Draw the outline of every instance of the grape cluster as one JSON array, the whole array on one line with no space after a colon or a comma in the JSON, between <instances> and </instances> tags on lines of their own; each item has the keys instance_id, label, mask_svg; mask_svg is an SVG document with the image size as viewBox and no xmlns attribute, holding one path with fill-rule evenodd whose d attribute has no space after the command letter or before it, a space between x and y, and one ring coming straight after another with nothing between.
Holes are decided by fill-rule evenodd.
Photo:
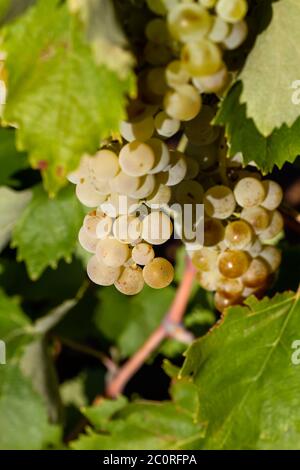
<instances>
[{"instance_id":1,"label":"grape cluster","mask_svg":"<svg viewBox=\"0 0 300 470\"><path fill-rule=\"evenodd\" d=\"M191 254L192 261L198 271L197 278L201 286L209 291L215 291L215 304L217 309L222 312L228 306L240 303L251 294L262 295L269 285L281 262L281 252L267 242L277 237L283 229L283 218L277 209L282 200L282 191L279 185L271 180L261 180L258 174L244 176L242 171L239 180L231 187L223 185L215 185L208 189L204 195L205 212L207 217L204 230L204 247Z\"/></svg>"}]
</instances>

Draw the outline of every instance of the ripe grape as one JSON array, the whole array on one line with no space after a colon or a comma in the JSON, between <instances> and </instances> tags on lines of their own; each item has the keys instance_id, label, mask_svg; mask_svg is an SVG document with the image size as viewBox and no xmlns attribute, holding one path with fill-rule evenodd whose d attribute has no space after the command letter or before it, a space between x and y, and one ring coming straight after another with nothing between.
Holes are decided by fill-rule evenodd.
<instances>
[{"instance_id":1,"label":"ripe grape","mask_svg":"<svg viewBox=\"0 0 300 470\"><path fill-rule=\"evenodd\" d=\"M225 21L221 18L215 15L214 19L213 24L208 36L211 41L218 43L220 43L225 40L225 39L228 35L230 30L230 27L226 21Z\"/></svg>"},{"instance_id":2,"label":"ripe grape","mask_svg":"<svg viewBox=\"0 0 300 470\"><path fill-rule=\"evenodd\" d=\"M134 247L132 251L132 257L135 263L139 265L144 266L148 264L154 259L155 255L154 251L151 245L150 245L146 243L140 243Z\"/></svg>"},{"instance_id":3,"label":"ripe grape","mask_svg":"<svg viewBox=\"0 0 300 470\"><path fill-rule=\"evenodd\" d=\"M143 199L150 196L153 192L155 188L155 178L152 174L148 174L142 178L141 184L139 188L134 192L132 193L132 197L136 198L137 199Z\"/></svg>"},{"instance_id":4,"label":"ripe grape","mask_svg":"<svg viewBox=\"0 0 300 470\"><path fill-rule=\"evenodd\" d=\"M198 271L196 274L196 279L200 286L204 289L211 292L216 290L218 282L220 278L220 275L216 269L209 271Z\"/></svg>"},{"instance_id":5,"label":"ripe grape","mask_svg":"<svg viewBox=\"0 0 300 470\"><path fill-rule=\"evenodd\" d=\"M126 295L135 295L141 292L144 286L144 281L142 269L138 266L134 265L132 266L128 266L123 269L119 278L114 284L117 290L122 293Z\"/></svg>"},{"instance_id":6,"label":"ripe grape","mask_svg":"<svg viewBox=\"0 0 300 470\"><path fill-rule=\"evenodd\" d=\"M226 277L232 279L241 277L245 273L249 267L250 262L250 258L246 252L237 250L227 250L220 255L218 263L218 267L221 274Z\"/></svg>"},{"instance_id":7,"label":"ripe grape","mask_svg":"<svg viewBox=\"0 0 300 470\"><path fill-rule=\"evenodd\" d=\"M88 233L83 226L79 231L78 238L79 242L82 248L89 253L95 254L98 242L98 240L94 237L88 234Z\"/></svg>"},{"instance_id":8,"label":"ripe grape","mask_svg":"<svg viewBox=\"0 0 300 470\"><path fill-rule=\"evenodd\" d=\"M187 180L194 180L197 176L198 175L200 170L200 166L199 162L195 159L190 157L185 157L186 166L187 166L186 174L184 178Z\"/></svg>"},{"instance_id":9,"label":"ripe grape","mask_svg":"<svg viewBox=\"0 0 300 470\"><path fill-rule=\"evenodd\" d=\"M106 265L100 260L99 260L97 256L93 256L89 261L87 267L87 273L92 282L98 285L105 286L109 286L114 284L120 275L121 271L120 267L110 267Z\"/></svg>"},{"instance_id":10,"label":"ripe grape","mask_svg":"<svg viewBox=\"0 0 300 470\"><path fill-rule=\"evenodd\" d=\"M130 251L128 245L121 242L113 238L106 238L98 242L96 253L98 260L105 265L114 268L121 267L129 257Z\"/></svg>"},{"instance_id":11,"label":"ripe grape","mask_svg":"<svg viewBox=\"0 0 300 470\"><path fill-rule=\"evenodd\" d=\"M187 43L182 50L182 54L181 59L187 70L193 77L204 76L215 74L222 66L222 59L220 50L218 46L211 41L207 39L203 39L200 41Z\"/></svg>"},{"instance_id":12,"label":"ripe grape","mask_svg":"<svg viewBox=\"0 0 300 470\"><path fill-rule=\"evenodd\" d=\"M253 237L253 232L250 225L246 222L242 220L238 220L232 222L228 224L225 230L225 241L229 248L236 249L244 249L250 245Z\"/></svg>"},{"instance_id":13,"label":"ripe grape","mask_svg":"<svg viewBox=\"0 0 300 470\"><path fill-rule=\"evenodd\" d=\"M147 24L145 32L147 39L155 43L160 44L164 44L168 42L170 38L169 35L168 29L166 23L163 19L159 18L156 18L152 20Z\"/></svg>"},{"instance_id":14,"label":"ripe grape","mask_svg":"<svg viewBox=\"0 0 300 470\"><path fill-rule=\"evenodd\" d=\"M136 140L142 142L147 140L151 138L154 132L154 121L152 115L148 116L145 116L141 119L133 121L123 121L120 125L120 132L122 137L129 142Z\"/></svg>"},{"instance_id":15,"label":"ripe grape","mask_svg":"<svg viewBox=\"0 0 300 470\"><path fill-rule=\"evenodd\" d=\"M212 247L218 245L224 238L224 227L221 221L217 219L210 218L205 220L204 225L204 246L208 247Z\"/></svg>"},{"instance_id":16,"label":"ripe grape","mask_svg":"<svg viewBox=\"0 0 300 470\"><path fill-rule=\"evenodd\" d=\"M94 157L90 158L89 163L90 170L93 176L98 180L107 180L113 178L119 171L119 163L117 155L113 151L109 150L100 150Z\"/></svg>"},{"instance_id":17,"label":"ripe grape","mask_svg":"<svg viewBox=\"0 0 300 470\"><path fill-rule=\"evenodd\" d=\"M139 206L139 201L128 196L123 195L116 193L112 193L109 198L105 203L101 204L101 210L107 215L112 218L116 218L119 215L123 215L130 214L136 212Z\"/></svg>"},{"instance_id":18,"label":"ripe grape","mask_svg":"<svg viewBox=\"0 0 300 470\"><path fill-rule=\"evenodd\" d=\"M166 113L174 119L177 119L181 121L188 121L196 117L199 112L201 108L202 102L201 97L197 91L193 86L189 85L181 85L175 90L171 90L165 95L164 102L164 106Z\"/></svg>"},{"instance_id":19,"label":"ripe grape","mask_svg":"<svg viewBox=\"0 0 300 470\"><path fill-rule=\"evenodd\" d=\"M231 50L237 49L244 41L246 39L248 32L248 27L246 22L244 21L240 21L232 26L232 28L229 34L223 41L223 45L224 45L226 49Z\"/></svg>"},{"instance_id":20,"label":"ripe grape","mask_svg":"<svg viewBox=\"0 0 300 470\"><path fill-rule=\"evenodd\" d=\"M132 177L137 177L146 175L153 167L155 162L155 155L153 150L150 146L145 143L137 141L132 141L123 147L120 153L119 158L120 165L124 173ZM133 191L136 191L137 187L135 187Z\"/></svg>"},{"instance_id":21,"label":"ripe grape","mask_svg":"<svg viewBox=\"0 0 300 470\"><path fill-rule=\"evenodd\" d=\"M210 188L204 195L203 201L205 206L205 211L208 216L220 219L226 219L232 215L234 211L236 206L236 202L233 193L229 187L222 185L218 185Z\"/></svg>"},{"instance_id":22,"label":"ripe grape","mask_svg":"<svg viewBox=\"0 0 300 470\"><path fill-rule=\"evenodd\" d=\"M172 223L170 219L167 215L160 211L154 211L145 217L142 224L142 238L147 242L153 245L160 245L164 243L169 240L171 236L173 231L173 227Z\"/></svg>"},{"instance_id":23,"label":"ripe grape","mask_svg":"<svg viewBox=\"0 0 300 470\"><path fill-rule=\"evenodd\" d=\"M96 190L88 178L82 178L76 186L76 195L79 201L85 206L93 208L98 206L105 201L107 197L106 195L102 195L98 192Z\"/></svg>"},{"instance_id":24,"label":"ripe grape","mask_svg":"<svg viewBox=\"0 0 300 470\"><path fill-rule=\"evenodd\" d=\"M219 71L214 74L193 79L193 83L197 88L203 92L208 93L219 93L223 91L227 86L229 82L229 77L227 69L224 65Z\"/></svg>"},{"instance_id":25,"label":"ripe grape","mask_svg":"<svg viewBox=\"0 0 300 470\"><path fill-rule=\"evenodd\" d=\"M195 267L199 270L208 272L213 270L217 264L218 254L217 250L210 248L205 247L200 250L196 251L192 254L192 262Z\"/></svg>"},{"instance_id":26,"label":"ripe grape","mask_svg":"<svg viewBox=\"0 0 300 470\"><path fill-rule=\"evenodd\" d=\"M277 248L273 246L270 245L263 248L263 249L260 253L260 257L266 261L272 273L277 271L281 263L282 258L281 251Z\"/></svg>"},{"instance_id":27,"label":"ripe grape","mask_svg":"<svg viewBox=\"0 0 300 470\"><path fill-rule=\"evenodd\" d=\"M245 208L254 207L259 205L265 200L266 192L264 186L261 181L260 181L254 177L243 177L235 186L234 191L234 195L238 204L242 207L247 207Z\"/></svg>"},{"instance_id":28,"label":"ripe grape","mask_svg":"<svg viewBox=\"0 0 300 470\"><path fill-rule=\"evenodd\" d=\"M244 208L241 213L241 218L247 221L253 228L256 233L260 233L268 227L270 223L270 215L268 211L262 207L260 206L256 206L258 207L254 207Z\"/></svg>"},{"instance_id":29,"label":"ripe grape","mask_svg":"<svg viewBox=\"0 0 300 470\"><path fill-rule=\"evenodd\" d=\"M214 301L216 309L221 313L225 313L224 312L226 309L227 308L234 305L238 302L237 299L230 299L230 298L223 295L222 294L221 292L217 291L214 296Z\"/></svg>"},{"instance_id":30,"label":"ripe grape","mask_svg":"<svg viewBox=\"0 0 300 470\"><path fill-rule=\"evenodd\" d=\"M156 115L154 122L157 133L161 136L165 138L169 138L176 134L179 131L180 127L180 121L177 119L173 119L168 116L164 111L162 111Z\"/></svg>"},{"instance_id":31,"label":"ripe grape","mask_svg":"<svg viewBox=\"0 0 300 470\"><path fill-rule=\"evenodd\" d=\"M165 185L166 184L160 184L154 189L153 193L148 196L145 202L148 207L157 208L162 207L170 202L172 193L170 187Z\"/></svg>"},{"instance_id":32,"label":"ripe grape","mask_svg":"<svg viewBox=\"0 0 300 470\"><path fill-rule=\"evenodd\" d=\"M184 205L185 204L198 204L202 203L204 191L202 185L196 181L183 181L175 188L176 201L180 204Z\"/></svg>"},{"instance_id":33,"label":"ripe grape","mask_svg":"<svg viewBox=\"0 0 300 470\"><path fill-rule=\"evenodd\" d=\"M166 80L167 83L170 87L175 88L179 86L187 84L190 78L190 76L186 69L183 66L182 62L178 60L177 60L170 62L167 67L165 72Z\"/></svg>"},{"instance_id":34,"label":"ripe grape","mask_svg":"<svg viewBox=\"0 0 300 470\"><path fill-rule=\"evenodd\" d=\"M142 227L141 222L138 217L126 215L122 215L117 218L114 222L113 227L113 234L116 239L123 243L131 244L136 242L140 239Z\"/></svg>"},{"instance_id":35,"label":"ripe grape","mask_svg":"<svg viewBox=\"0 0 300 470\"><path fill-rule=\"evenodd\" d=\"M283 192L279 184L271 180L263 180L262 183L265 189L266 196L262 203L260 204L266 209L272 211L278 208L280 205L282 201L283 197Z\"/></svg>"},{"instance_id":36,"label":"ripe grape","mask_svg":"<svg viewBox=\"0 0 300 470\"><path fill-rule=\"evenodd\" d=\"M133 193L138 189L141 183L141 178L137 176L133 176L129 175L123 171L120 171L117 176L110 180L110 184L111 190L113 193L117 193L130 196Z\"/></svg>"},{"instance_id":37,"label":"ripe grape","mask_svg":"<svg viewBox=\"0 0 300 470\"><path fill-rule=\"evenodd\" d=\"M182 182L186 175L187 171L187 165L185 156L180 152L176 151L171 151L170 154L171 161L167 172L166 171L167 176L166 183L167 186L173 186L177 185L181 182Z\"/></svg>"},{"instance_id":38,"label":"ripe grape","mask_svg":"<svg viewBox=\"0 0 300 470\"><path fill-rule=\"evenodd\" d=\"M143 274L144 280L151 288L158 289L164 288L171 284L174 278L174 268L170 262L163 258L153 258L155 259L145 266L143 270Z\"/></svg>"},{"instance_id":39,"label":"ripe grape","mask_svg":"<svg viewBox=\"0 0 300 470\"><path fill-rule=\"evenodd\" d=\"M263 259L259 257L252 260L248 269L242 278L243 282L246 287L258 287L264 284L267 280L269 275L269 271L267 263Z\"/></svg>"},{"instance_id":40,"label":"ripe grape","mask_svg":"<svg viewBox=\"0 0 300 470\"><path fill-rule=\"evenodd\" d=\"M248 6L246 0L218 0L216 7L216 11L218 15L226 21L230 23L235 23L243 19L246 15Z\"/></svg>"},{"instance_id":41,"label":"ripe grape","mask_svg":"<svg viewBox=\"0 0 300 470\"><path fill-rule=\"evenodd\" d=\"M221 277L218 282L216 290L223 296L229 299L239 299L241 296L244 287L242 281L239 279L235 279L225 278Z\"/></svg>"},{"instance_id":42,"label":"ripe grape","mask_svg":"<svg viewBox=\"0 0 300 470\"><path fill-rule=\"evenodd\" d=\"M190 3L184 3L176 6L169 12L168 19L168 25L170 33L175 39L183 42L196 41L203 38L208 32L211 26L212 18L205 8L198 4Z\"/></svg>"},{"instance_id":43,"label":"ripe grape","mask_svg":"<svg viewBox=\"0 0 300 470\"><path fill-rule=\"evenodd\" d=\"M170 161L170 154L167 145L159 139L155 138L153 138L148 141L147 140L147 145L150 146L154 153L155 157L155 162L153 167L149 172L149 174L155 174L160 173L160 172L165 170L168 165Z\"/></svg>"},{"instance_id":44,"label":"ripe grape","mask_svg":"<svg viewBox=\"0 0 300 470\"><path fill-rule=\"evenodd\" d=\"M284 227L284 223L283 218L280 212L276 210L277 211L275 211L271 213L271 217L270 224L267 229L260 233L259 232L259 237L262 241L269 240L270 240L277 236L282 231Z\"/></svg>"}]
</instances>

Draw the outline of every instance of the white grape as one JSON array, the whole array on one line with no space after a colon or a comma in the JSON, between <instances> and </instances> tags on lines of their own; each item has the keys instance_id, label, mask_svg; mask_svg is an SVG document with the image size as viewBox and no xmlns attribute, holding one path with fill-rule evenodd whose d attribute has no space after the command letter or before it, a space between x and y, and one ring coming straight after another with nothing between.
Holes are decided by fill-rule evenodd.
<instances>
[{"instance_id":1,"label":"white grape","mask_svg":"<svg viewBox=\"0 0 300 470\"><path fill-rule=\"evenodd\" d=\"M246 0L218 0L216 7L216 11L218 15L226 21L230 23L235 23L243 19L246 15L248 6Z\"/></svg>"},{"instance_id":2,"label":"white grape","mask_svg":"<svg viewBox=\"0 0 300 470\"><path fill-rule=\"evenodd\" d=\"M244 41L246 39L248 32L248 27L246 22L244 21L240 21L232 26L232 28L229 34L223 41L223 45L224 45L226 49L231 50L237 49Z\"/></svg>"},{"instance_id":3,"label":"white grape","mask_svg":"<svg viewBox=\"0 0 300 470\"><path fill-rule=\"evenodd\" d=\"M126 295L135 295L141 292L144 286L144 280L142 270L139 266L132 265L134 266L128 266L123 269L120 276L114 285L118 291Z\"/></svg>"},{"instance_id":4,"label":"white grape","mask_svg":"<svg viewBox=\"0 0 300 470\"><path fill-rule=\"evenodd\" d=\"M226 219L230 217L233 213L236 206L236 202L233 193L230 188L223 185L219 185L211 187L205 194L203 200L205 207L205 211L208 216L213 217L219 219Z\"/></svg>"},{"instance_id":5,"label":"white grape","mask_svg":"<svg viewBox=\"0 0 300 470\"><path fill-rule=\"evenodd\" d=\"M141 236L142 224L138 217L133 216L123 215L117 218L114 222L113 227L113 234L116 239L123 243L131 244L137 242Z\"/></svg>"},{"instance_id":6,"label":"white grape","mask_svg":"<svg viewBox=\"0 0 300 470\"><path fill-rule=\"evenodd\" d=\"M117 176L116 176L111 180L110 181L110 187L112 192L130 196L133 193L138 189L141 183L141 179L137 176L131 176L124 172L125 171L120 171Z\"/></svg>"},{"instance_id":7,"label":"white grape","mask_svg":"<svg viewBox=\"0 0 300 470\"><path fill-rule=\"evenodd\" d=\"M170 87L175 88L182 85L186 85L189 82L190 76L186 69L183 66L182 62L178 60L177 60L170 62L167 67L165 72L166 78L167 83Z\"/></svg>"},{"instance_id":8,"label":"white grape","mask_svg":"<svg viewBox=\"0 0 300 470\"><path fill-rule=\"evenodd\" d=\"M133 248L132 253L132 257L135 263L139 265L144 266L148 264L154 259L155 255L154 251L152 246L146 243L139 243Z\"/></svg>"},{"instance_id":9,"label":"white grape","mask_svg":"<svg viewBox=\"0 0 300 470\"><path fill-rule=\"evenodd\" d=\"M89 235L87 231L82 227L79 232L78 239L80 244L83 249L89 253L95 254L98 242L96 238Z\"/></svg>"},{"instance_id":10,"label":"white grape","mask_svg":"<svg viewBox=\"0 0 300 470\"><path fill-rule=\"evenodd\" d=\"M115 268L107 266L96 257L98 256L93 256L89 261L87 267L87 273L89 277L95 284L103 286L110 286L114 284L117 280L121 274L121 270L119 267Z\"/></svg>"},{"instance_id":11,"label":"white grape","mask_svg":"<svg viewBox=\"0 0 300 470\"><path fill-rule=\"evenodd\" d=\"M216 73L222 66L222 57L221 52L218 46L214 43L206 39L202 39L201 41L187 43L182 50L182 56L181 54L182 61L188 72L194 77L211 75Z\"/></svg>"},{"instance_id":12,"label":"white grape","mask_svg":"<svg viewBox=\"0 0 300 470\"><path fill-rule=\"evenodd\" d=\"M198 114L200 110L202 105L202 101L201 97L197 91L193 86L189 85L180 85L176 90L172 90L167 93L164 99L164 106L166 113L174 119L177 119L181 121L188 121L194 118Z\"/></svg>"},{"instance_id":13,"label":"white grape","mask_svg":"<svg viewBox=\"0 0 300 470\"><path fill-rule=\"evenodd\" d=\"M86 178L86 179L79 180L81 181L76 185L76 195L79 201L84 205L91 208L96 207L103 203L106 199L107 197L106 195L102 195L95 189L90 180L90 179Z\"/></svg>"},{"instance_id":14,"label":"white grape","mask_svg":"<svg viewBox=\"0 0 300 470\"><path fill-rule=\"evenodd\" d=\"M153 138L146 142L152 149L154 153L155 157L155 162L153 167L149 172L149 174L156 174L161 172L165 170L165 169L168 165L170 161L170 155L169 150L166 144L159 139L155 138Z\"/></svg>"},{"instance_id":15,"label":"white grape","mask_svg":"<svg viewBox=\"0 0 300 470\"><path fill-rule=\"evenodd\" d=\"M260 205L263 201L265 199L266 193L265 189L261 181L260 181L254 177L244 177L235 185L234 192L235 197L238 204L242 207L254 207Z\"/></svg>"},{"instance_id":16,"label":"white grape","mask_svg":"<svg viewBox=\"0 0 300 470\"><path fill-rule=\"evenodd\" d=\"M150 174L148 174L142 178L141 186L133 193L132 192L132 196L136 199L143 199L149 197L153 192L155 188L155 179L154 175Z\"/></svg>"},{"instance_id":17,"label":"white grape","mask_svg":"<svg viewBox=\"0 0 300 470\"><path fill-rule=\"evenodd\" d=\"M211 26L212 20L210 15L205 8L198 4L190 3L182 3L173 8L168 15L168 25L170 33L175 39L183 42L196 41L203 38L208 32Z\"/></svg>"},{"instance_id":18,"label":"white grape","mask_svg":"<svg viewBox=\"0 0 300 470\"><path fill-rule=\"evenodd\" d=\"M119 169L119 163L117 155L113 151L104 149L106 150L101 150L92 158L90 158L89 162L90 170L94 177L98 180L107 180L113 178L118 173Z\"/></svg>"},{"instance_id":19,"label":"white grape","mask_svg":"<svg viewBox=\"0 0 300 470\"><path fill-rule=\"evenodd\" d=\"M130 251L128 245L121 242L113 238L107 238L99 241L97 246L96 255L99 261L103 263L104 265L115 268L120 267L124 264L129 257Z\"/></svg>"},{"instance_id":20,"label":"white grape","mask_svg":"<svg viewBox=\"0 0 300 470\"><path fill-rule=\"evenodd\" d=\"M134 141L129 143L123 147L120 153L119 158L120 165L123 171L127 175L134 177L144 176L152 169L155 163L155 155L153 150L150 146L145 143L137 141ZM137 190L139 188L135 187L130 193Z\"/></svg>"},{"instance_id":21,"label":"white grape","mask_svg":"<svg viewBox=\"0 0 300 470\"><path fill-rule=\"evenodd\" d=\"M171 284L174 278L174 268L170 262L163 258L156 258L145 266L143 270L143 276L146 283L148 285L152 288L157 289L161 289L166 287Z\"/></svg>"},{"instance_id":22,"label":"white grape","mask_svg":"<svg viewBox=\"0 0 300 470\"><path fill-rule=\"evenodd\" d=\"M154 122L157 133L161 136L165 138L169 138L176 134L179 130L181 125L179 120L170 118L164 111L162 111L156 115Z\"/></svg>"},{"instance_id":23,"label":"white grape","mask_svg":"<svg viewBox=\"0 0 300 470\"><path fill-rule=\"evenodd\" d=\"M170 219L167 215L160 211L154 211L144 218L142 225L142 238L147 242L153 245L160 245L164 243L170 239L172 234L173 228L172 223Z\"/></svg>"},{"instance_id":24,"label":"white grape","mask_svg":"<svg viewBox=\"0 0 300 470\"><path fill-rule=\"evenodd\" d=\"M186 175L187 171L187 165L185 156L181 152L175 151L170 151L170 155L171 159L170 164L166 173L167 173L166 185L169 186L174 186L178 184L182 181L183 181Z\"/></svg>"},{"instance_id":25,"label":"white grape","mask_svg":"<svg viewBox=\"0 0 300 470\"><path fill-rule=\"evenodd\" d=\"M278 208L280 205L282 201L283 197L283 192L279 184L274 181L270 180L263 180L262 183L265 189L266 195L265 199L262 201L261 206L268 210L272 211Z\"/></svg>"},{"instance_id":26,"label":"white grape","mask_svg":"<svg viewBox=\"0 0 300 470\"><path fill-rule=\"evenodd\" d=\"M122 137L129 142L136 140L141 141L145 141L151 138L153 134L154 130L154 121L152 115L148 116L145 116L141 119L133 121L125 121L121 122L120 127L120 132Z\"/></svg>"}]
</instances>

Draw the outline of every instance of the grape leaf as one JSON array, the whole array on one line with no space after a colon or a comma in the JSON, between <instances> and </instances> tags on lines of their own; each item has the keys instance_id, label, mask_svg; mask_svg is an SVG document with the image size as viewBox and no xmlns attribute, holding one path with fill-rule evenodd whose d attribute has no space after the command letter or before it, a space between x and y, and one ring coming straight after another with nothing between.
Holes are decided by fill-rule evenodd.
<instances>
[{"instance_id":1,"label":"grape leaf","mask_svg":"<svg viewBox=\"0 0 300 470\"><path fill-rule=\"evenodd\" d=\"M97 407L99 411L92 414L93 424L104 433L98 433L90 429L87 430L87 435L80 436L78 440L72 443L72 447L77 450L126 450L151 449L162 450L197 449L205 433L205 426L197 420L198 408L199 404L196 389L192 383L182 380L171 388L172 401L158 402L137 401L129 404L120 409L121 403L120 398L117 404L104 399ZM88 418L92 417L90 408L86 413ZM99 418L97 421L97 413Z\"/></svg>"},{"instance_id":2,"label":"grape leaf","mask_svg":"<svg viewBox=\"0 0 300 470\"><path fill-rule=\"evenodd\" d=\"M15 145L15 132L11 130L0 128L0 163L1 167L0 180L0 185L6 185L11 184L13 180L12 176L18 171L22 170L28 166L28 162L25 153L17 152Z\"/></svg>"},{"instance_id":3,"label":"grape leaf","mask_svg":"<svg viewBox=\"0 0 300 470\"><path fill-rule=\"evenodd\" d=\"M44 449L58 442L60 433L59 428L48 424L47 415L42 400L33 390L29 382L23 376L16 366L8 365L0 366L0 419L2 432L0 434L0 448L3 450L33 450Z\"/></svg>"},{"instance_id":4,"label":"grape leaf","mask_svg":"<svg viewBox=\"0 0 300 470\"><path fill-rule=\"evenodd\" d=\"M0 252L8 242L10 238L13 228L21 216L26 207L31 200L32 194L30 190L18 192L6 187L0 187Z\"/></svg>"},{"instance_id":5,"label":"grape leaf","mask_svg":"<svg viewBox=\"0 0 300 470\"><path fill-rule=\"evenodd\" d=\"M82 29L76 17L70 14L66 4L57 0L39 1L21 17L6 27L3 47L7 55L6 64L8 72L8 94L4 114L4 120L18 124L17 136L18 148L28 150L31 166L42 171L45 186L52 195L66 183L66 174L77 167L83 153L95 153L99 146L100 140L107 137L112 131L117 131L121 120L125 117L126 94L134 92L134 81L132 75L123 80L105 66L96 64L90 47L85 41Z\"/></svg>"},{"instance_id":6,"label":"grape leaf","mask_svg":"<svg viewBox=\"0 0 300 470\"><path fill-rule=\"evenodd\" d=\"M228 309L222 320L210 333L196 341L187 352L186 359L181 375L186 376L192 375L198 391L200 405L198 419L203 422L208 422L206 437L201 447L207 449L300 449L300 380L299 367L293 364L292 360L294 340L299 339L300 323L300 302L299 295L289 292L282 294L278 294L272 299L265 298L259 302L254 296L247 299L245 307L239 306Z\"/></svg>"},{"instance_id":7,"label":"grape leaf","mask_svg":"<svg viewBox=\"0 0 300 470\"><path fill-rule=\"evenodd\" d=\"M59 260L62 258L69 260L76 246L78 233L83 217L83 209L74 194L73 188L69 186L61 191L55 199L50 199L47 194L40 185L33 189L33 196L31 201L18 221L14 229L12 245L18 249L18 261L25 261L30 277L35 281L42 273L46 267L50 266L55 269Z\"/></svg>"},{"instance_id":8,"label":"grape leaf","mask_svg":"<svg viewBox=\"0 0 300 470\"><path fill-rule=\"evenodd\" d=\"M255 45L248 57L245 65L240 76L244 86L241 101L247 104L247 116L253 119L259 131L265 136L269 136L275 128L279 128L284 124L291 126L300 115L300 106L293 103L292 97L294 92L292 85L300 76L300 55L299 51L300 35L299 27L300 15L300 5L298 0L281 0L272 4L273 14L270 24L257 38Z\"/></svg>"},{"instance_id":9,"label":"grape leaf","mask_svg":"<svg viewBox=\"0 0 300 470\"><path fill-rule=\"evenodd\" d=\"M234 156L237 152L242 152L245 165L252 161L254 161L262 172L266 173L271 171L275 164L279 169L283 166L285 162L293 162L300 152L300 117L290 128L284 124L281 128L276 130L268 137L264 137L257 129L252 119L247 118L246 113L246 105L239 102L242 86L239 81L230 91L223 101L214 122L219 125L225 125L226 136L230 146L230 156Z\"/></svg>"},{"instance_id":10,"label":"grape leaf","mask_svg":"<svg viewBox=\"0 0 300 470\"><path fill-rule=\"evenodd\" d=\"M166 314L175 294L174 288L170 287L160 290L154 290L146 286L141 293L133 297L127 297L119 293L114 287L102 289L99 292L100 304L95 314L94 321L98 329L109 339L115 342L119 348L122 357L126 357L132 355L143 343L160 323Z\"/></svg>"}]
</instances>

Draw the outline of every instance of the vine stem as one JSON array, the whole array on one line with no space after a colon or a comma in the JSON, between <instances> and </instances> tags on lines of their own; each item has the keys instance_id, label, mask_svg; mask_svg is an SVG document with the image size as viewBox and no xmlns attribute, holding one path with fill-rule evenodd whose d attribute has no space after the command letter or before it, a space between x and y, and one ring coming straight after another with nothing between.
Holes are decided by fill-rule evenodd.
<instances>
[{"instance_id":1,"label":"vine stem","mask_svg":"<svg viewBox=\"0 0 300 470\"><path fill-rule=\"evenodd\" d=\"M188 260L187 258L185 271L180 285L178 289L174 300L171 307L162 323L152 334L146 341L142 347L123 365L107 385L106 390L106 397L114 398L121 394L129 381L141 367L153 351L160 345L163 340L172 334L172 330L176 329L181 322L185 312L189 299L195 276L195 270L189 258Z\"/></svg>"}]
</instances>

